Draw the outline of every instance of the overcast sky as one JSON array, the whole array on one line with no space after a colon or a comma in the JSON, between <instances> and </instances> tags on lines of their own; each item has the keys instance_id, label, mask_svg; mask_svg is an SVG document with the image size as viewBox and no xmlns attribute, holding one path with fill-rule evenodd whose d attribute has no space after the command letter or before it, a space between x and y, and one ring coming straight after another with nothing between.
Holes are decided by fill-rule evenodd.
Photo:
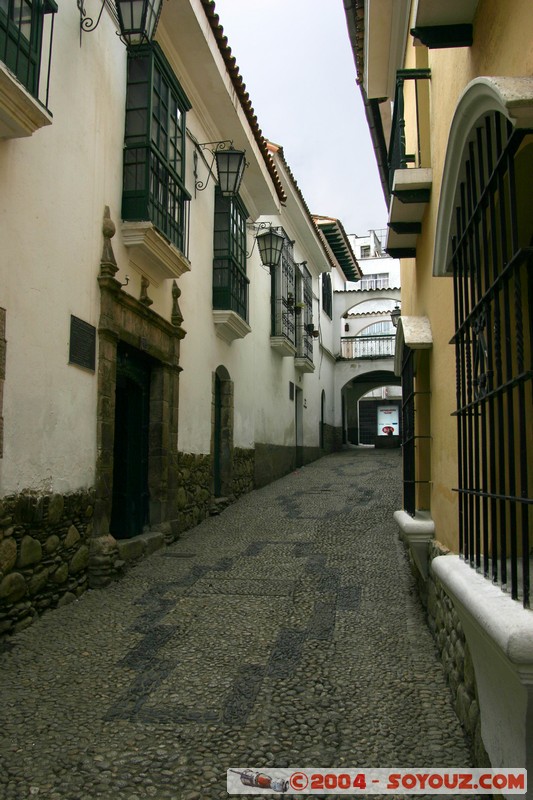
<instances>
[{"instance_id":1,"label":"overcast sky","mask_svg":"<svg viewBox=\"0 0 533 800\"><path fill-rule=\"evenodd\" d=\"M245 83L264 136L283 147L286 159L312 213L336 217L341 220L347 232L363 236L368 230L386 228L387 213L355 71L342 0L216 0L216 9Z\"/></svg>"}]
</instances>

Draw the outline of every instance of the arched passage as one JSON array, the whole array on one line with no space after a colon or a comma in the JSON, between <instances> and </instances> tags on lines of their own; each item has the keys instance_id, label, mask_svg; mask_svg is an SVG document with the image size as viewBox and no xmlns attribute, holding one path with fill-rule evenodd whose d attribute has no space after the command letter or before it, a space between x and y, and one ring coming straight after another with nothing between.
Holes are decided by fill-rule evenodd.
<instances>
[{"instance_id":1,"label":"arched passage","mask_svg":"<svg viewBox=\"0 0 533 800\"><path fill-rule=\"evenodd\" d=\"M376 369L357 375L343 385L341 391L344 409L343 424L346 442L353 444L372 444L377 433L377 419L380 408L397 406L399 416L401 409L401 379L395 375L392 370L382 369ZM387 387L387 392L378 393L362 401L364 397L377 390Z\"/></svg>"}]
</instances>

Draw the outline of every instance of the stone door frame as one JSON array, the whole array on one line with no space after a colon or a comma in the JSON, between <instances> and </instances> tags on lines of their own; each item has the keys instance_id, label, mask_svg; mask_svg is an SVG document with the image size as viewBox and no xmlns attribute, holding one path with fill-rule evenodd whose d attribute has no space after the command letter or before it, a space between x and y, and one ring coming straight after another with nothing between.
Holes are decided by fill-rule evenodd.
<instances>
[{"instance_id":1,"label":"stone door frame","mask_svg":"<svg viewBox=\"0 0 533 800\"><path fill-rule=\"evenodd\" d=\"M100 555L105 553L109 562L116 547L116 542L109 532L113 484L113 462L117 349L120 340L149 356L154 362L150 388L149 461L150 521L152 529L163 530L167 541L172 541L178 533L177 487L179 382L179 356L180 342L186 332L180 327L181 317L173 324L159 316L140 301L122 291L121 284L113 277L101 274L99 278L101 306L98 334L99 351L98 360L97 449L95 488L96 492L93 547L101 574L102 568Z\"/></svg>"}]
</instances>

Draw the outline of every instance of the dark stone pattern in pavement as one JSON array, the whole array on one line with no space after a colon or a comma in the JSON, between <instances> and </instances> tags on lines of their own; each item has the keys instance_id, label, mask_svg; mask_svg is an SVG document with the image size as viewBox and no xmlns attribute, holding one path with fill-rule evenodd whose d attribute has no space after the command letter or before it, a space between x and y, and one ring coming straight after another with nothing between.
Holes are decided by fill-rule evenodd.
<instances>
[{"instance_id":1,"label":"dark stone pattern in pavement","mask_svg":"<svg viewBox=\"0 0 533 800\"><path fill-rule=\"evenodd\" d=\"M158 800L218 800L226 797L225 773L228 767L350 767L469 766L469 750L452 708L444 674L422 615L391 514L400 505L399 452L355 449L327 457L241 499L218 516L208 519L166 550L157 553L130 572L124 580L104 590L87 592L79 601L47 615L15 637L0 657L3 690L0 705L0 798L14 800L36 796L56 800Z\"/></svg>"}]
</instances>

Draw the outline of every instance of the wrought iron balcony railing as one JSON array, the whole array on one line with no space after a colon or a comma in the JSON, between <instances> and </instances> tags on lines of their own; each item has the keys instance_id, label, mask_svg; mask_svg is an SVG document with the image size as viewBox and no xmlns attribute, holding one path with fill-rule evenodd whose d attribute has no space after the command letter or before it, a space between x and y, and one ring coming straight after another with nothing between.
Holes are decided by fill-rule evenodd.
<instances>
[{"instance_id":1,"label":"wrought iron balcony railing","mask_svg":"<svg viewBox=\"0 0 533 800\"><path fill-rule=\"evenodd\" d=\"M395 334L383 335L345 337L341 338L341 358L346 359L364 359L393 358L395 353Z\"/></svg>"},{"instance_id":2,"label":"wrought iron balcony railing","mask_svg":"<svg viewBox=\"0 0 533 800\"><path fill-rule=\"evenodd\" d=\"M403 69L397 71L396 88L388 158L389 164L389 188L392 193L394 173L397 169L404 169L412 166L417 167L423 166L420 118L419 81L427 81L431 74L429 69ZM406 136L405 103L405 81L414 81L414 94L415 128L410 139L414 146L412 152L407 152Z\"/></svg>"}]
</instances>

